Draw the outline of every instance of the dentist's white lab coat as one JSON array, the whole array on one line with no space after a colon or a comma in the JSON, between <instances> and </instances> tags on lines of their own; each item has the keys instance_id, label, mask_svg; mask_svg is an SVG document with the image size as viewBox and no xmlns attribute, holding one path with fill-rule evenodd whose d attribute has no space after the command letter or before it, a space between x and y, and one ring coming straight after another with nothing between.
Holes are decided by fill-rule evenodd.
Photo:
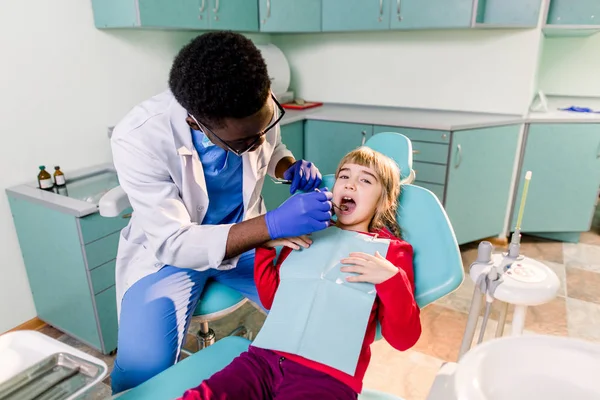
<instances>
[{"instance_id":1,"label":"dentist's white lab coat","mask_svg":"<svg viewBox=\"0 0 600 400\"><path fill-rule=\"evenodd\" d=\"M126 193L134 210L130 223L121 232L116 263L116 278L117 308L119 312L122 298L127 289L141 278L157 271L165 265L201 270L212 268L224 270L234 268L239 257L224 260L228 232L232 225L200 225L208 209L209 202L202 164L192 142L190 128L186 122L187 112L175 99L171 92L167 90L135 107L114 129L111 141L114 165L117 171L120 184ZM277 164L282 158L293 155L280 140L280 129L278 125L267 133L264 144L257 150L243 155L243 190L244 220L258 216L266 212L261 193L266 173L274 177Z\"/></svg>"}]
</instances>

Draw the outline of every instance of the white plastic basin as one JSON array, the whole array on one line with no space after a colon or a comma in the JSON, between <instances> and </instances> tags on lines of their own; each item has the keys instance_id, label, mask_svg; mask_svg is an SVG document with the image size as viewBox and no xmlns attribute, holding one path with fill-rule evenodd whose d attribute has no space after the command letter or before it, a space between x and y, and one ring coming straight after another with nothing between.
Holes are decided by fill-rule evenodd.
<instances>
[{"instance_id":1,"label":"white plastic basin","mask_svg":"<svg viewBox=\"0 0 600 400\"><path fill-rule=\"evenodd\" d=\"M570 399L585 400L600 399L600 344L569 338L540 335L527 335L495 339L482 343L464 355L458 364L454 377L456 399L461 400L563 400Z\"/></svg>"}]
</instances>

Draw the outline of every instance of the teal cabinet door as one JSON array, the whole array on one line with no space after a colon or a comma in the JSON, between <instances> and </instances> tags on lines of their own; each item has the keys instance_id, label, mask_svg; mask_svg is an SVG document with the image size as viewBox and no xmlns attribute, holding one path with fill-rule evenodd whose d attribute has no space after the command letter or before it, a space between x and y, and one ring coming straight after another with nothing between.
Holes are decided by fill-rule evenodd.
<instances>
[{"instance_id":1,"label":"teal cabinet door","mask_svg":"<svg viewBox=\"0 0 600 400\"><path fill-rule=\"evenodd\" d=\"M473 0L392 0L391 10L390 25L392 29L444 28L448 28L469 27L472 19L473 5Z\"/></svg>"},{"instance_id":2,"label":"teal cabinet door","mask_svg":"<svg viewBox=\"0 0 600 400\"><path fill-rule=\"evenodd\" d=\"M477 23L487 25L530 27L536 27L539 20L542 7L542 0L478 0Z\"/></svg>"},{"instance_id":3,"label":"teal cabinet door","mask_svg":"<svg viewBox=\"0 0 600 400\"><path fill-rule=\"evenodd\" d=\"M209 25L211 30L231 30L249 32L253 32L258 31L258 4L256 0L205 0L209 7Z\"/></svg>"},{"instance_id":4,"label":"teal cabinet door","mask_svg":"<svg viewBox=\"0 0 600 400\"><path fill-rule=\"evenodd\" d=\"M144 27L178 28L197 29L208 29L208 4L209 0L138 0L140 24Z\"/></svg>"},{"instance_id":5,"label":"teal cabinet door","mask_svg":"<svg viewBox=\"0 0 600 400\"><path fill-rule=\"evenodd\" d=\"M445 208L452 224L459 244L465 243L497 235L503 232L508 203L508 199L520 128L518 125L487 128L453 132L450 164L446 189Z\"/></svg>"},{"instance_id":6,"label":"teal cabinet door","mask_svg":"<svg viewBox=\"0 0 600 400\"><path fill-rule=\"evenodd\" d=\"M578 232L587 231L590 227L600 184L600 124L532 124L529 128L525 146L525 150L518 190L511 222L511 230L516 225L525 173L532 170L532 178L530 183L522 221L522 232Z\"/></svg>"},{"instance_id":7,"label":"teal cabinet door","mask_svg":"<svg viewBox=\"0 0 600 400\"><path fill-rule=\"evenodd\" d=\"M303 159L304 157L304 123L301 121L281 126L281 140L293 154L296 160ZM290 195L290 186L288 185L275 184L272 180L270 176L266 176L262 191L263 200L268 211L276 208L284 202Z\"/></svg>"},{"instance_id":8,"label":"teal cabinet door","mask_svg":"<svg viewBox=\"0 0 600 400\"><path fill-rule=\"evenodd\" d=\"M358 124L337 122L308 120L305 124L305 159L314 163L323 175L330 174L334 174L341 159L350 151L360 146L366 138L371 136L373 131L373 125Z\"/></svg>"},{"instance_id":9,"label":"teal cabinet door","mask_svg":"<svg viewBox=\"0 0 600 400\"><path fill-rule=\"evenodd\" d=\"M390 27L390 0L322 0L322 31L359 31L388 30Z\"/></svg>"},{"instance_id":10,"label":"teal cabinet door","mask_svg":"<svg viewBox=\"0 0 600 400\"><path fill-rule=\"evenodd\" d=\"M138 9L134 1L112 0L92 0L92 6L95 26L100 29L105 28L129 27L129 28L139 26L138 13Z\"/></svg>"},{"instance_id":11,"label":"teal cabinet door","mask_svg":"<svg viewBox=\"0 0 600 400\"><path fill-rule=\"evenodd\" d=\"M322 4L321 0L258 0L259 4L260 28L261 32L314 32L321 31L321 24Z\"/></svg>"},{"instance_id":12,"label":"teal cabinet door","mask_svg":"<svg viewBox=\"0 0 600 400\"><path fill-rule=\"evenodd\" d=\"M600 25L600 1L596 0L551 0L550 3L547 22L548 24L565 25Z\"/></svg>"}]
</instances>

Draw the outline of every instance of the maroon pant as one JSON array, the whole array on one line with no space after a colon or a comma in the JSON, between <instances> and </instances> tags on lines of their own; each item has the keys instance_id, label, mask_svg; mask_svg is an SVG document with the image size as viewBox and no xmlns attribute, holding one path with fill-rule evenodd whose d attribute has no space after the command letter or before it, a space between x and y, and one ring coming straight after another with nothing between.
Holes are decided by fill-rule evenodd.
<instances>
[{"instance_id":1,"label":"maroon pant","mask_svg":"<svg viewBox=\"0 0 600 400\"><path fill-rule=\"evenodd\" d=\"M254 400L298 400L302 399L335 400L357 400L357 394L347 385L328 375L283 358L271 351L250 346L249 350L237 357L226 367L201 383L197 388L186 390L183 400L239 400L243 399Z\"/></svg>"}]
</instances>

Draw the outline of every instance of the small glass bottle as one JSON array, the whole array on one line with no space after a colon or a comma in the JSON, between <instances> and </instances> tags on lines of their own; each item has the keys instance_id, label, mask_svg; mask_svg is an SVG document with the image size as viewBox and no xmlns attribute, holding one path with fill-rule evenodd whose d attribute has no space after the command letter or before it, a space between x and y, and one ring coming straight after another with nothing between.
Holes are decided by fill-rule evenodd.
<instances>
[{"instance_id":1,"label":"small glass bottle","mask_svg":"<svg viewBox=\"0 0 600 400\"><path fill-rule=\"evenodd\" d=\"M55 166L54 169L55 169L54 176L54 181L55 185L59 187L67 185L66 184L66 180L64 175L59 166Z\"/></svg>"},{"instance_id":2,"label":"small glass bottle","mask_svg":"<svg viewBox=\"0 0 600 400\"><path fill-rule=\"evenodd\" d=\"M37 178L38 180L38 184L40 189L48 191L53 191L53 183L51 175L45 170L45 166L41 165L43 166L39 166L40 171Z\"/></svg>"}]
</instances>

